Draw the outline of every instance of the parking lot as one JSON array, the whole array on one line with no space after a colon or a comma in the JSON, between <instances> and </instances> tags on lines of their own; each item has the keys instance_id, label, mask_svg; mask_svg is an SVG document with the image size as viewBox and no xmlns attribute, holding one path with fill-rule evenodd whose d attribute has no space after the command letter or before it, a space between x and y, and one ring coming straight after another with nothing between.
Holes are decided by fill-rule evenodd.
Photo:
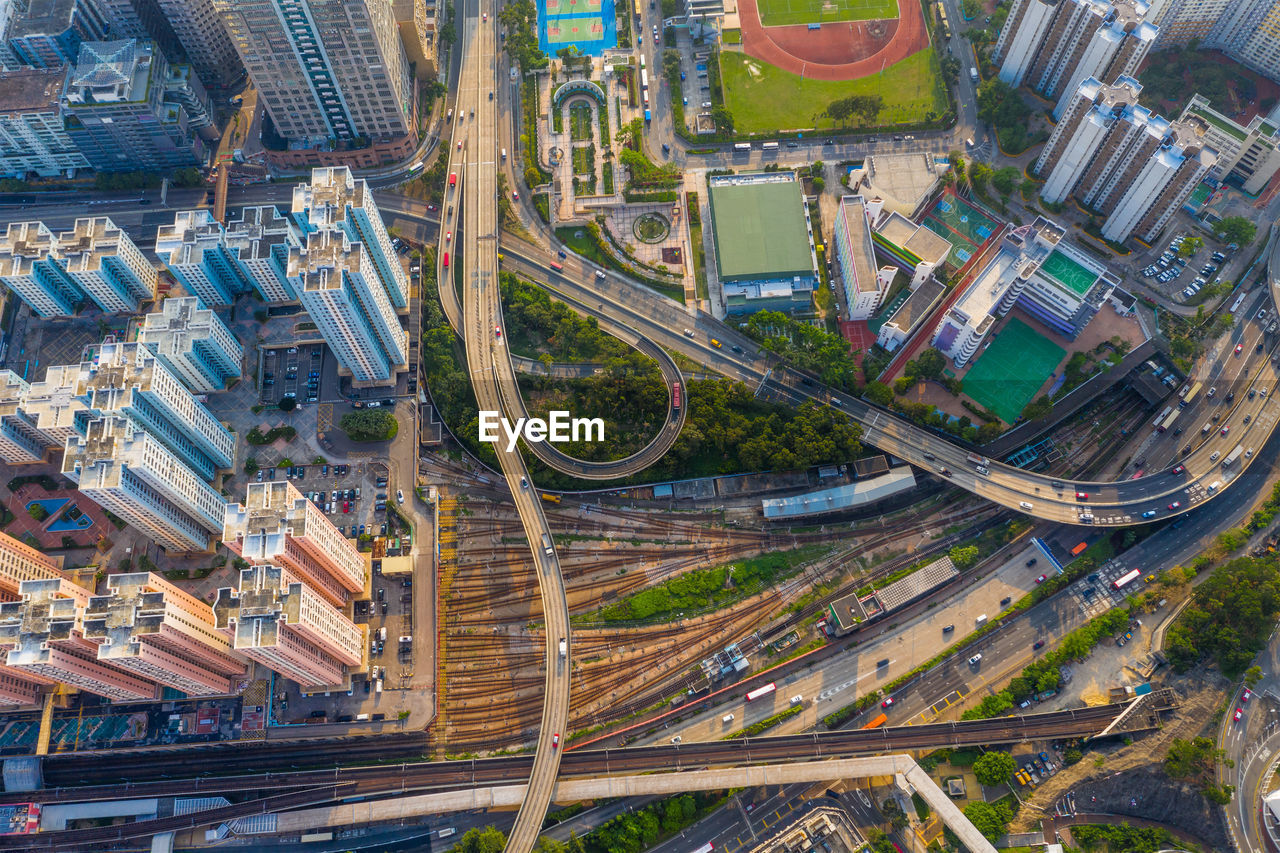
<instances>
[{"instance_id":1,"label":"parking lot","mask_svg":"<svg viewBox=\"0 0 1280 853\"><path fill-rule=\"evenodd\" d=\"M1165 245L1156 248L1161 252L1157 257L1153 252L1150 262L1138 272L1146 281L1149 286L1164 293L1171 299L1179 302L1195 304L1203 300L1195 298L1202 289L1221 283L1226 273L1226 268L1234 253L1215 250L1206 243L1184 255L1183 248L1196 245L1186 241L1205 239L1185 233L1177 233Z\"/></svg>"},{"instance_id":2,"label":"parking lot","mask_svg":"<svg viewBox=\"0 0 1280 853\"><path fill-rule=\"evenodd\" d=\"M266 405L278 405L283 399L292 397L299 402L338 401L341 397L336 361L323 344L314 343L284 348L266 349L263 353L259 380L260 402Z\"/></svg>"}]
</instances>

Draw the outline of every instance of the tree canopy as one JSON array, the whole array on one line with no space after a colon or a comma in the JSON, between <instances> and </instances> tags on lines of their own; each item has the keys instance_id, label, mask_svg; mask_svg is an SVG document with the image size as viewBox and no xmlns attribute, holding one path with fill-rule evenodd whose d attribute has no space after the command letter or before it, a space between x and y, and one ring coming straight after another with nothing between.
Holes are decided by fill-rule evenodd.
<instances>
[{"instance_id":1,"label":"tree canopy","mask_svg":"<svg viewBox=\"0 0 1280 853\"><path fill-rule=\"evenodd\" d=\"M1017 764L1014 758L1008 753L997 751L991 751L985 753L975 761L972 767L975 776L980 783L989 787L998 785L1007 781L1017 769Z\"/></svg>"},{"instance_id":2,"label":"tree canopy","mask_svg":"<svg viewBox=\"0 0 1280 853\"><path fill-rule=\"evenodd\" d=\"M1256 224L1247 218L1236 216L1230 216L1222 219L1218 225L1219 232L1227 242L1236 244L1241 247L1247 246L1253 242L1256 236L1257 230Z\"/></svg>"},{"instance_id":3,"label":"tree canopy","mask_svg":"<svg viewBox=\"0 0 1280 853\"><path fill-rule=\"evenodd\" d=\"M1195 589L1192 600L1167 632L1166 653L1177 672L1185 671L1203 658L1212 659L1229 679L1238 678L1249 666L1271 632L1280 613L1280 575L1275 557L1257 558L1244 557L1233 560L1217 569Z\"/></svg>"},{"instance_id":4,"label":"tree canopy","mask_svg":"<svg viewBox=\"0 0 1280 853\"><path fill-rule=\"evenodd\" d=\"M389 440L397 434L398 424L394 415L385 409L365 409L343 414L338 426L352 441L363 442L384 441Z\"/></svg>"},{"instance_id":5,"label":"tree canopy","mask_svg":"<svg viewBox=\"0 0 1280 853\"><path fill-rule=\"evenodd\" d=\"M865 95L859 94L830 102L825 111L825 115L840 124L848 124L852 118L861 118L864 123L870 124L874 122L878 116L883 104L883 99L881 95Z\"/></svg>"}]
</instances>

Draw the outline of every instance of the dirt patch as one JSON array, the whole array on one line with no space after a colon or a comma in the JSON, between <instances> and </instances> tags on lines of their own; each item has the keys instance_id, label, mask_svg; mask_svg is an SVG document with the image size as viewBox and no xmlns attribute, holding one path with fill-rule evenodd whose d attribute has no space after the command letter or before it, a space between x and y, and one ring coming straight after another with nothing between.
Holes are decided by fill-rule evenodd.
<instances>
[{"instance_id":1,"label":"dirt patch","mask_svg":"<svg viewBox=\"0 0 1280 853\"><path fill-rule=\"evenodd\" d=\"M1165 776L1160 763L1174 738L1188 739L1201 734L1213 737L1213 717L1225 698L1228 685L1216 674L1198 670L1178 678L1176 686L1185 700L1160 731L1139 737L1131 744L1086 750L1084 760L1055 774L1030 795L1011 826L1010 832L1035 831L1040 821L1068 791L1073 791L1079 812L1115 814L1149 819L1176 828L1203 840L1212 849L1230 849L1220 809L1208 803L1195 788ZM1106 759L1100 768L1096 762L1100 757Z\"/></svg>"}]
</instances>

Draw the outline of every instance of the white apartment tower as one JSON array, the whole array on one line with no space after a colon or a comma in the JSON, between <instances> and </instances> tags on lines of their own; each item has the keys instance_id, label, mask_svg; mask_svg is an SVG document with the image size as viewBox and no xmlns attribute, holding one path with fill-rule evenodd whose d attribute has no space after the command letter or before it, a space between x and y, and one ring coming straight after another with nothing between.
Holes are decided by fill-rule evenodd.
<instances>
[{"instance_id":1,"label":"white apartment tower","mask_svg":"<svg viewBox=\"0 0 1280 853\"><path fill-rule=\"evenodd\" d=\"M25 399L31 386L11 371L4 370L0 372L0 459L12 465L39 463L45 461L48 451L55 447L55 443L50 436L42 432L25 408Z\"/></svg>"},{"instance_id":2,"label":"white apartment tower","mask_svg":"<svg viewBox=\"0 0 1280 853\"><path fill-rule=\"evenodd\" d=\"M57 251L58 239L42 222L10 222L0 242L0 281L17 295L39 316L46 319L74 315L78 307L86 298L80 287L66 272L60 264Z\"/></svg>"},{"instance_id":3,"label":"white apartment tower","mask_svg":"<svg viewBox=\"0 0 1280 853\"><path fill-rule=\"evenodd\" d=\"M155 300L158 284L158 273L129 237L106 216L76 219L73 230L59 234L57 249L60 263L66 272L105 313L136 313L143 302Z\"/></svg>"},{"instance_id":4,"label":"white apartment tower","mask_svg":"<svg viewBox=\"0 0 1280 853\"><path fill-rule=\"evenodd\" d=\"M407 368L408 338L383 288L373 261L363 244L350 242L340 230L330 228L309 234L305 248L291 250L288 269L290 277L303 305L339 362L357 383L376 384L390 381L396 372Z\"/></svg>"},{"instance_id":5,"label":"white apartment tower","mask_svg":"<svg viewBox=\"0 0 1280 853\"><path fill-rule=\"evenodd\" d=\"M138 342L146 346L170 370L184 381L188 389L198 395L224 390L227 380L240 377L243 349L231 332L212 310L201 307L197 296L166 299L158 312L147 314L137 337Z\"/></svg>"},{"instance_id":6,"label":"white apartment tower","mask_svg":"<svg viewBox=\"0 0 1280 853\"><path fill-rule=\"evenodd\" d=\"M127 416L173 452L202 477L211 479L217 470L231 468L235 450L235 438L146 345L138 341L125 343L108 340L98 347L93 359L82 364L77 383L77 394L87 405L105 415L118 414Z\"/></svg>"},{"instance_id":7,"label":"white apartment tower","mask_svg":"<svg viewBox=\"0 0 1280 853\"><path fill-rule=\"evenodd\" d=\"M86 437L69 439L66 447L62 473L77 484L82 494L136 527L169 550L180 552L210 551L216 534L220 531L227 501L163 445L123 417L104 417L90 423Z\"/></svg>"},{"instance_id":8,"label":"white apartment tower","mask_svg":"<svg viewBox=\"0 0 1280 853\"><path fill-rule=\"evenodd\" d=\"M80 364L67 365L55 365L47 368L44 379L30 384L24 396L22 407L41 434L46 435L55 446L62 448L70 437L85 435L89 421L102 416L76 395L76 386L80 373Z\"/></svg>"},{"instance_id":9,"label":"white apartment tower","mask_svg":"<svg viewBox=\"0 0 1280 853\"><path fill-rule=\"evenodd\" d=\"M1101 229L1106 238L1120 243L1132 235L1150 243L1217 160L1217 153L1205 144L1209 123L1194 114L1173 123L1136 103L1142 86L1132 78L1121 77L1110 87L1091 77L1081 83L1037 161L1034 170L1047 181L1040 194L1049 202L1059 202L1070 195L1089 208L1107 217Z\"/></svg>"},{"instance_id":10,"label":"white apartment tower","mask_svg":"<svg viewBox=\"0 0 1280 853\"><path fill-rule=\"evenodd\" d=\"M176 279L181 282L189 294L199 297L204 305L214 307L232 304L238 294L248 290L248 284L233 252L227 249L223 225L213 218L211 211L206 209L176 211L172 225L161 225L157 231L155 251Z\"/></svg>"},{"instance_id":11,"label":"white apartment tower","mask_svg":"<svg viewBox=\"0 0 1280 853\"><path fill-rule=\"evenodd\" d=\"M1015 0L998 40L994 59L1001 63L999 78L1014 86L1025 84L1046 97L1059 100L1053 115L1059 116L1081 81L1089 77L1107 80L1134 73L1156 40L1159 30L1149 19L1150 7L1146 0L1052 0Z\"/></svg>"},{"instance_id":12,"label":"white apartment tower","mask_svg":"<svg viewBox=\"0 0 1280 853\"><path fill-rule=\"evenodd\" d=\"M313 146L363 137L377 141L399 138L411 133L413 90L408 62L390 0L212 0L278 132L291 141Z\"/></svg>"},{"instance_id":13,"label":"white apartment tower","mask_svg":"<svg viewBox=\"0 0 1280 853\"><path fill-rule=\"evenodd\" d=\"M349 668L363 664L365 633L340 611L287 569L276 565L257 565L240 571L239 588L220 588L214 607L218 627L230 634L236 652L261 663L273 671L296 682L305 689L316 689L342 684Z\"/></svg>"},{"instance_id":14,"label":"white apartment tower","mask_svg":"<svg viewBox=\"0 0 1280 853\"><path fill-rule=\"evenodd\" d=\"M227 505L222 540L227 547L251 563L272 563L284 566L332 604L342 607L349 599L363 595L368 578L366 561L353 544L343 536L318 508L286 480L248 484L245 504Z\"/></svg>"},{"instance_id":15,"label":"white apartment tower","mask_svg":"<svg viewBox=\"0 0 1280 853\"><path fill-rule=\"evenodd\" d=\"M267 303L297 303L298 299L288 279L287 267L290 248L301 245L300 229L292 217L282 216L274 205L242 208L240 218L229 221L226 230L227 245L236 255L245 276Z\"/></svg>"}]
</instances>

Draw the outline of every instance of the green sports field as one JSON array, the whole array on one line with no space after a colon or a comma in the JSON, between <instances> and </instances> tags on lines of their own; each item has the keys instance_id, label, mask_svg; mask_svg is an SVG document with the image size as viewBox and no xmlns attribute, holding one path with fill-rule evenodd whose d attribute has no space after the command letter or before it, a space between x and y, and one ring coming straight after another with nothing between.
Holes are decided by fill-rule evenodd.
<instances>
[{"instance_id":1,"label":"green sports field","mask_svg":"<svg viewBox=\"0 0 1280 853\"><path fill-rule=\"evenodd\" d=\"M764 26L799 25L863 20L894 19L899 16L897 0L757 0L759 15Z\"/></svg>"},{"instance_id":2,"label":"green sports field","mask_svg":"<svg viewBox=\"0 0 1280 853\"><path fill-rule=\"evenodd\" d=\"M884 103L876 124L887 125L919 121L932 111L940 114L947 108L936 53L927 48L871 76L849 81L828 81L805 79L742 53L726 51L720 54L724 98L739 133L771 133L784 130L827 129L834 127L834 122L821 114L830 102L858 94L881 94Z\"/></svg>"},{"instance_id":3,"label":"green sports field","mask_svg":"<svg viewBox=\"0 0 1280 853\"><path fill-rule=\"evenodd\" d=\"M1066 355L1066 351L1051 341L1042 337L1031 327L1017 318L1011 318L969 370L962 381L964 393L1011 425Z\"/></svg>"}]
</instances>

